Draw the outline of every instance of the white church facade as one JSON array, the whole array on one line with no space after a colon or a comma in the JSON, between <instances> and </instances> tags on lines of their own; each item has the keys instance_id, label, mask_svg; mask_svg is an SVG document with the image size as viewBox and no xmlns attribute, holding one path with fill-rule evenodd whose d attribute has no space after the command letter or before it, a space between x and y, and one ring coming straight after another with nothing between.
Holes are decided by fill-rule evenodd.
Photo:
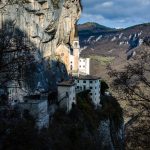
<instances>
[{"instance_id":1,"label":"white church facade","mask_svg":"<svg viewBox=\"0 0 150 150\"><path fill-rule=\"evenodd\" d=\"M64 63L69 74L78 74L79 68L79 56L80 52L79 39L78 37L75 37L73 43L72 47L71 45L64 44L63 41L57 48L55 52L55 54L60 60L61 61Z\"/></svg>"}]
</instances>

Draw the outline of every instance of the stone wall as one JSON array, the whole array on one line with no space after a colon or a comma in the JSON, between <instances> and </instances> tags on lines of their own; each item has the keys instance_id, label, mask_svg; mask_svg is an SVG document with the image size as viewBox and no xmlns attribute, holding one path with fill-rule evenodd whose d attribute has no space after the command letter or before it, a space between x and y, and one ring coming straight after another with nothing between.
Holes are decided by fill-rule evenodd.
<instances>
[{"instance_id":1,"label":"stone wall","mask_svg":"<svg viewBox=\"0 0 150 150\"><path fill-rule=\"evenodd\" d=\"M47 100L33 100L29 99L24 102L18 104L20 110L22 114L22 116L25 112L26 111L31 115L32 115L36 122L37 127L40 129L44 127L48 127L49 125L49 121L48 106Z\"/></svg>"}]
</instances>

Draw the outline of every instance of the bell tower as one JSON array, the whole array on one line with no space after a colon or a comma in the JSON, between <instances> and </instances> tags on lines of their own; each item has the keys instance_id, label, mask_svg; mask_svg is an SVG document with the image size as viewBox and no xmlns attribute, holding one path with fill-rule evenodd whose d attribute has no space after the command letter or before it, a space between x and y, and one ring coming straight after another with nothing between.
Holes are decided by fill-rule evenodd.
<instances>
[{"instance_id":1,"label":"bell tower","mask_svg":"<svg viewBox=\"0 0 150 150\"><path fill-rule=\"evenodd\" d=\"M75 37L73 43L73 48L74 62L74 69L73 69L75 73L78 73L79 67L79 50L80 52L79 38L77 37Z\"/></svg>"}]
</instances>

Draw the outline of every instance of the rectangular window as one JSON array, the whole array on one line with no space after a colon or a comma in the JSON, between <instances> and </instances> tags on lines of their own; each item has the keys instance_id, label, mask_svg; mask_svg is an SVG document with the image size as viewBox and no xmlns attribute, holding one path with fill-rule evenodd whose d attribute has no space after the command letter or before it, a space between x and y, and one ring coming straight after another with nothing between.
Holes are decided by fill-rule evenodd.
<instances>
[{"instance_id":1,"label":"rectangular window","mask_svg":"<svg viewBox=\"0 0 150 150\"><path fill-rule=\"evenodd\" d=\"M93 81L90 81L90 83L93 83Z\"/></svg>"},{"instance_id":2,"label":"rectangular window","mask_svg":"<svg viewBox=\"0 0 150 150\"><path fill-rule=\"evenodd\" d=\"M70 52L71 55L73 55L73 49L71 49Z\"/></svg>"},{"instance_id":3,"label":"rectangular window","mask_svg":"<svg viewBox=\"0 0 150 150\"><path fill-rule=\"evenodd\" d=\"M92 87L89 88L92 89Z\"/></svg>"},{"instance_id":4,"label":"rectangular window","mask_svg":"<svg viewBox=\"0 0 150 150\"><path fill-rule=\"evenodd\" d=\"M84 80L83 83L86 83L86 80Z\"/></svg>"},{"instance_id":5,"label":"rectangular window","mask_svg":"<svg viewBox=\"0 0 150 150\"><path fill-rule=\"evenodd\" d=\"M92 93L89 94L92 96Z\"/></svg>"}]
</instances>

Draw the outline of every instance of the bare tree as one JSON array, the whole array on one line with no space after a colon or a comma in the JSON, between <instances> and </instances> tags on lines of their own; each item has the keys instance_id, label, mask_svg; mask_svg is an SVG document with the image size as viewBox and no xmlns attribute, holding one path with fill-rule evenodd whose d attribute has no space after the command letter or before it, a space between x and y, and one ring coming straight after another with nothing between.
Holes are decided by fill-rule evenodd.
<instances>
[{"instance_id":1,"label":"bare tree","mask_svg":"<svg viewBox=\"0 0 150 150\"><path fill-rule=\"evenodd\" d=\"M29 65L30 63L34 61L34 56L33 54L35 50L35 47L31 43L28 38L26 34L18 29L19 28L15 28L15 26L14 22L8 21L3 25L3 27L0 31L0 85L3 86L7 84L8 82L12 81L16 81L19 83L24 80L24 74L23 76L25 66Z\"/></svg>"},{"instance_id":2,"label":"bare tree","mask_svg":"<svg viewBox=\"0 0 150 150\"><path fill-rule=\"evenodd\" d=\"M150 48L144 47L143 47L142 51L139 51L136 56L122 71L118 72L117 70L113 70L112 68L108 68L110 69L109 73L112 78L114 79L112 83L113 87L119 92L121 92L121 95L126 99L130 100L130 104L131 103L137 107L137 105L143 108L148 110L149 109L150 99L150 94L149 96L150 90Z\"/></svg>"},{"instance_id":3,"label":"bare tree","mask_svg":"<svg viewBox=\"0 0 150 150\"><path fill-rule=\"evenodd\" d=\"M150 123L149 115L150 107L150 55L150 42L149 38L144 39L144 44L141 48L141 49L136 51L136 56L130 60L130 61L127 66L125 66L121 71L113 70L109 65L109 74L112 79L113 79L112 84L112 86L115 91L119 95L119 99L122 100L128 101L128 102L132 108L136 108L136 112L137 114L132 115L129 121L125 124L126 130L126 134L127 142L129 142L127 145L130 147L127 148L132 149L134 146L134 149L139 148L147 148L148 144L148 141L150 133L149 123Z\"/></svg>"}]
</instances>

